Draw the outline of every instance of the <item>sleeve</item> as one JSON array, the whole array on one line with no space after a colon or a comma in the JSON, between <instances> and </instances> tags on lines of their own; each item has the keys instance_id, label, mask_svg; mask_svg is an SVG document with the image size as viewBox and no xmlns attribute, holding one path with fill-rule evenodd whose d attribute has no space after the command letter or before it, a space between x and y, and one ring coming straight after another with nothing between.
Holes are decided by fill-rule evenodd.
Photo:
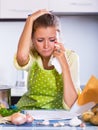
<instances>
[{"instance_id":1,"label":"sleeve","mask_svg":"<svg viewBox=\"0 0 98 130\"><path fill-rule=\"evenodd\" d=\"M70 64L69 65L72 79L73 82L78 95L81 93L80 83L79 70L79 57L74 51L70 58Z\"/></svg>"},{"instance_id":2,"label":"sleeve","mask_svg":"<svg viewBox=\"0 0 98 130\"><path fill-rule=\"evenodd\" d=\"M66 104L64 101L65 100L62 101L63 107L64 109L69 111L70 109Z\"/></svg>"},{"instance_id":3,"label":"sleeve","mask_svg":"<svg viewBox=\"0 0 98 130\"><path fill-rule=\"evenodd\" d=\"M30 59L28 63L29 64L27 64L24 66L20 66L17 61L16 56L16 55L15 53L14 60L14 66L17 68L15 69L28 71L32 64L35 60L34 57L33 57L29 54Z\"/></svg>"}]
</instances>

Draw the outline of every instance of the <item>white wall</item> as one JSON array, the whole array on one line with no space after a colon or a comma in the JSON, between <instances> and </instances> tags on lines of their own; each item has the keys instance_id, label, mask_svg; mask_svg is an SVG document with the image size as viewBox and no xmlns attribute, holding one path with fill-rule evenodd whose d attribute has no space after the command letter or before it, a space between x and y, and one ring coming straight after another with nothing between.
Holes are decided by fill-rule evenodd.
<instances>
[{"instance_id":1,"label":"white wall","mask_svg":"<svg viewBox=\"0 0 98 130\"><path fill-rule=\"evenodd\" d=\"M63 35L65 46L74 50L77 52L80 58L80 79L81 85L82 85L86 84L91 75L96 75L94 76L98 77L98 57L97 59L98 51L98 15L96 16L71 16L61 17L61 24Z\"/></svg>"},{"instance_id":2,"label":"white wall","mask_svg":"<svg viewBox=\"0 0 98 130\"><path fill-rule=\"evenodd\" d=\"M24 25L24 22L0 22L0 60L1 58L0 63L0 84L16 85L15 84L15 83L17 79L17 71L14 66L13 63L13 58L16 51L18 40Z\"/></svg>"},{"instance_id":3,"label":"white wall","mask_svg":"<svg viewBox=\"0 0 98 130\"><path fill-rule=\"evenodd\" d=\"M61 24L63 35L63 39L65 46L66 47L75 50L78 54L80 58L80 79L81 85L85 84L88 80L89 78L92 74L98 77L98 61L97 59L98 43L98 16L62 16L61 19ZM1 58L0 65L0 83L14 85L17 79L17 70L14 68L13 63L13 57L17 47L18 40L22 31L24 24L24 22L0 22L0 60Z\"/></svg>"}]
</instances>

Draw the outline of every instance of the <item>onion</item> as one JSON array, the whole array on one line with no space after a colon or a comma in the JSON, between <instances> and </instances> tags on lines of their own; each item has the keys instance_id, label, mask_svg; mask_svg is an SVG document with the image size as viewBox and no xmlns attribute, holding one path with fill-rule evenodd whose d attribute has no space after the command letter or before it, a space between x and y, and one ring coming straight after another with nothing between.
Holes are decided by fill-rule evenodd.
<instances>
[{"instance_id":1,"label":"onion","mask_svg":"<svg viewBox=\"0 0 98 130\"><path fill-rule=\"evenodd\" d=\"M26 121L27 123L31 123L34 119L30 114L26 114Z\"/></svg>"},{"instance_id":2,"label":"onion","mask_svg":"<svg viewBox=\"0 0 98 130\"><path fill-rule=\"evenodd\" d=\"M27 120L26 115L23 114L19 112L12 114L11 118L11 122L16 125L20 125L25 123Z\"/></svg>"}]
</instances>

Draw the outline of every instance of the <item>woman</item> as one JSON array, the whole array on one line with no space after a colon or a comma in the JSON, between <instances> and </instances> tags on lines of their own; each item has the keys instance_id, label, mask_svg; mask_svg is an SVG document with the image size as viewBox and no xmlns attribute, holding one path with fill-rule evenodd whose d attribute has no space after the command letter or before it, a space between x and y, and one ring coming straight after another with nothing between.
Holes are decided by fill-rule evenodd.
<instances>
[{"instance_id":1,"label":"woman","mask_svg":"<svg viewBox=\"0 0 98 130\"><path fill-rule=\"evenodd\" d=\"M70 50L65 49L62 43L60 43L59 38L60 33L59 24L58 18L50 12L44 9L43 9L36 12L29 16L28 17L25 24L24 29L21 35L18 46L17 53L15 59L15 65L17 69L27 70L28 72L28 78L27 83L28 91L22 97L18 102L17 105L19 108L26 109L64 109L69 110L72 106L76 100L78 96L78 92L80 91L79 85L78 66L78 57L76 53ZM57 58L62 69L62 74L58 73L53 65L49 65L49 61L51 57L52 56Z\"/></svg>"}]
</instances>

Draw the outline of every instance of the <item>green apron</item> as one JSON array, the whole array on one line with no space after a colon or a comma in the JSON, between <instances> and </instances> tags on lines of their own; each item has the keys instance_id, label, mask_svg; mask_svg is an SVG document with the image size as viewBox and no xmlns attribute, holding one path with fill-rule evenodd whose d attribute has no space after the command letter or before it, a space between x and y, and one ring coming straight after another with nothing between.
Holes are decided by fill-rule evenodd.
<instances>
[{"instance_id":1,"label":"green apron","mask_svg":"<svg viewBox=\"0 0 98 130\"><path fill-rule=\"evenodd\" d=\"M58 73L55 69L51 70L46 70L41 67L40 66L37 62L38 61L35 61L32 66L28 73L28 77L27 84L28 90L20 99L16 105L18 108L27 109L63 109L63 102L62 104L63 96L63 84L62 75L58 74Z\"/></svg>"}]
</instances>

